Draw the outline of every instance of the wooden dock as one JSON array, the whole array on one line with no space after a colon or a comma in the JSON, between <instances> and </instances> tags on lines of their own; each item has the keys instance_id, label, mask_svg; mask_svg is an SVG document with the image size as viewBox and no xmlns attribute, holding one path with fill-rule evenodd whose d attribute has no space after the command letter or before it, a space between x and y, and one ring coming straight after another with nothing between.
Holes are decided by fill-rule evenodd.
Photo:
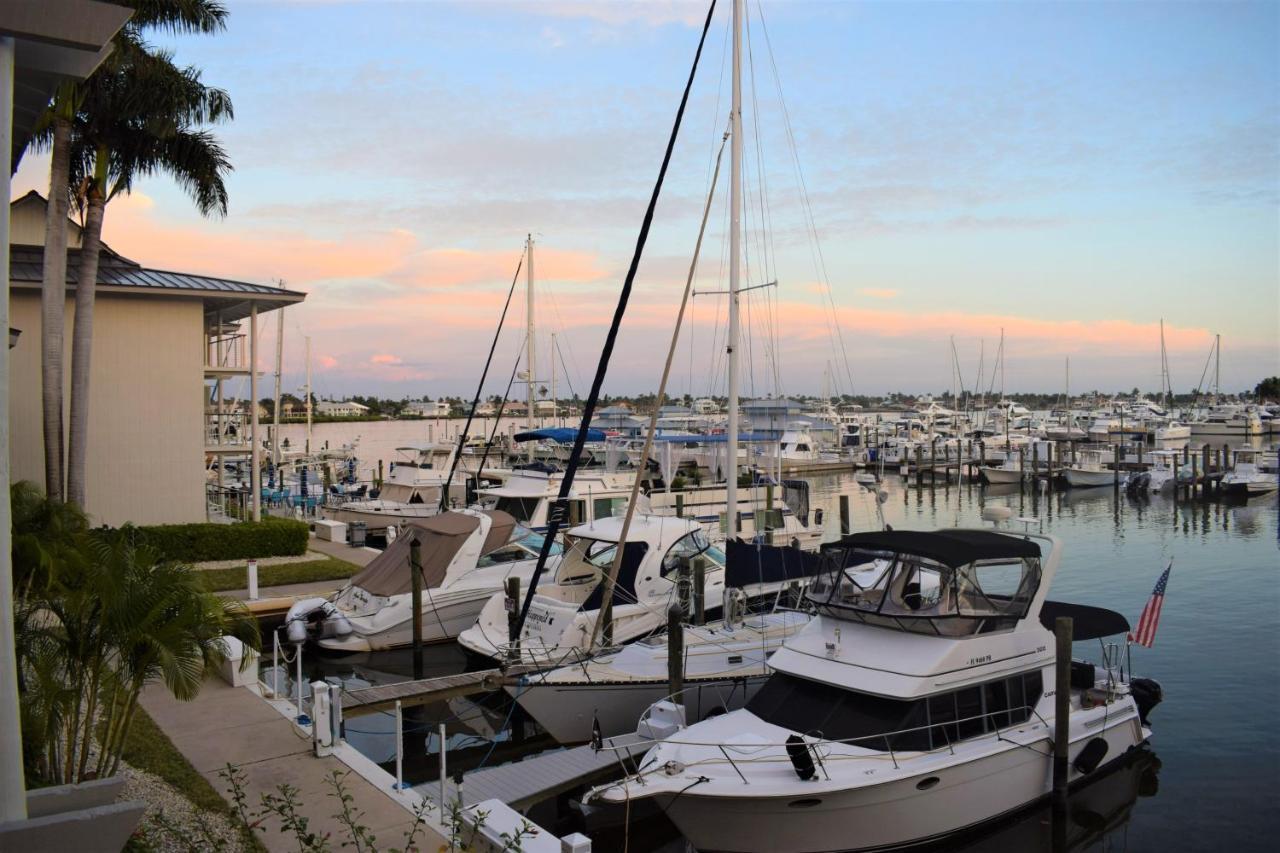
<instances>
[{"instance_id":1,"label":"wooden dock","mask_svg":"<svg viewBox=\"0 0 1280 853\"><path fill-rule=\"evenodd\" d=\"M502 670L491 669L355 689L344 692L342 696L342 715L348 718L394 709L398 701L402 708L439 702L462 696L499 689L502 683Z\"/></svg>"},{"instance_id":2,"label":"wooden dock","mask_svg":"<svg viewBox=\"0 0 1280 853\"><path fill-rule=\"evenodd\" d=\"M465 805L472 805L497 798L518 810L526 809L536 803L615 774L619 776L624 774L623 762L628 772L634 769L633 759L647 751L655 742L633 733L605 739L606 748L597 752L589 745L542 753L522 760L494 767L474 770L464 775L461 787L462 799ZM438 797L440 784L436 781L414 787L422 795ZM449 781L446 795L452 802L458 796L458 786Z\"/></svg>"}]
</instances>

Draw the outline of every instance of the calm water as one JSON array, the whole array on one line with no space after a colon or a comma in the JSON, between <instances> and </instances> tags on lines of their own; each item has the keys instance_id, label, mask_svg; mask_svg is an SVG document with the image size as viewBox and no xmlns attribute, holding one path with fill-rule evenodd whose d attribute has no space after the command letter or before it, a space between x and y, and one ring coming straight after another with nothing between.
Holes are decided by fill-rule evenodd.
<instances>
[{"instance_id":1,"label":"calm water","mask_svg":"<svg viewBox=\"0 0 1280 853\"><path fill-rule=\"evenodd\" d=\"M1170 497L1131 498L1108 488L1050 492L970 485L917 489L890 475L885 485L884 521L901 530L979 524L982 507L996 503L1042 521L1044 530L1065 540L1064 560L1050 594L1053 598L1115 608L1135 623L1161 570L1174 561L1155 648L1133 650L1135 672L1161 682L1166 700L1154 711L1151 756L1123 767L1074 798L1071 849L1126 851L1235 850L1272 849L1280 835L1280 621L1280 520L1275 494L1237 503L1175 503ZM463 702L425 710L417 733L409 738L413 779L428 779L434 771L434 722L447 720L451 766L474 766L487 756L494 732L502 729L509 709L497 702L488 707ZM828 539L839 536L839 495L849 495L853 529L873 529L877 524L874 499L846 477L813 477L812 507L823 508ZM950 850L1048 850L1047 815L1035 811L977 838L950 845ZM374 458L382 448L424 438L423 422L412 424L317 425L317 438L362 432L361 457ZM375 717L352 721L351 741L378 761L395 756L390 720ZM408 655L386 652L363 661L329 664L329 671L371 679L408 677ZM663 819L632 823L630 850L684 850ZM505 734L488 758L489 765L546 743L531 724L518 733L524 744ZM457 647L437 647L429 652L428 675L462 669ZM593 832L599 850L622 849L618 831ZM1097 657L1097 643L1078 645L1076 655ZM551 814L535 811L533 818L551 823ZM374 435L394 425L395 435Z\"/></svg>"}]
</instances>

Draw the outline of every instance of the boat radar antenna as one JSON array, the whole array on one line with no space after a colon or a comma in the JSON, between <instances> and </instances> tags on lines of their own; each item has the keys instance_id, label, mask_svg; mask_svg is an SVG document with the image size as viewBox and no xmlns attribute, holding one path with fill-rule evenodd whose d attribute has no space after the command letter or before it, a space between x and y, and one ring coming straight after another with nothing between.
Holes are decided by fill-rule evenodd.
<instances>
[{"instance_id":1,"label":"boat radar antenna","mask_svg":"<svg viewBox=\"0 0 1280 853\"><path fill-rule=\"evenodd\" d=\"M1006 506L996 505L983 508L981 515L982 521L987 521L992 523L993 527L1000 528L1002 522L1007 522L1013 515L1012 509Z\"/></svg>"}]
</instances>

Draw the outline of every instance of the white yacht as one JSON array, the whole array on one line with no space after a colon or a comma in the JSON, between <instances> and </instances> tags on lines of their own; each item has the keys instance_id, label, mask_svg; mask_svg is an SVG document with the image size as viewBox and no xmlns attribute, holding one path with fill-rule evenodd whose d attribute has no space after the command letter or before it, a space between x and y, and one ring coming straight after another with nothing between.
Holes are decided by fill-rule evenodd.
<instances>
[{"instance_id":1,"label":"white yacht","mask_svg":"<svg viewBox=\"0 0 1280 853\"><path fill-rule=\"evenodd\" d=\"M1184 475L1179 469L1179 462L1182 458L1182 454L1175 450L1159 449L1149 453L1150 466L1146 471L1130 476L1126 485L1131 492L1139 490L1159 493L1167 489L1171 489L1178 480L1191 475L1189 465Z\"/></svg>"},{"instance_id":2,"label":"white yacht","mask_svg":"<svg viewBox=\"0 0 1280 853\"><path fill-rule=\"evenodd\" d=\"M1022 467L1020 458L1009 454L1000 466L983 465L979 468L981 475L988 483L999 484L1020 483L1026 475Z\"/></svg>"},{"instance_id":3,"label":"white yacht","mask_svg":"<svg viewBox=\"0 0 1280 853\"><path fill-rule=\"evenodd\" d=\"M811 611L802 612L782 606L796 599L778 594L768 612L746 613L746 590L791 583L796 597L821 565L817 554L793 548L732 540L727 543L723 619L682 627L684 689L680 698L687 720L697 720L743 706L769 675L768 658L811 619ZM560 743L586 742L595 732L607 737L636 731L637 723L645 709L669 695L668 633L659 633L622 647L605 650L589 659L526 676L506 690ZM691 598L684 598L681 604L686 615L694 611Z\"/></svg>"},{"instance_id":4,"label":"white yacht","mask_svg":"<svg viewBox=\"0 0 1280 853\"><path fill-rule=\"evenodd\" d=\"M394 648L412 643L412 590L411 543L417 540L422 580L422 630L424 642L449 641L474 623L482 608L494 593L502 590L508 576L518 576L526 585L532 575L543 537L518 525L507 512L468 510L441 513L408 525L390 545L330 598L306 598L292 605L285 622L290 642L313 640L322 648L342 652L363 652Z\"/></svg>"},{"instance_id":5,"label":"white yacht","mask_svg":"<svg viewBox=\"0 0 1280 853\"><path fill-rule=\"evenodd\" d=\"M1078 452L1077 461L1064 467L1061 473L1070 487L1095 487L1112 485L1117 481L1114 469L1106 467L1104 460L1109 451L1094 449L1083 449ZM1123 471L1120 476L1120 482L1123 486L1128 479Z\"/></svg>"},{"instance_id":6,"label":"white yacht","mask_svg":"<svg viewBox=\"0 0 1280 853\"><path fill-rule=\"evenodd\" d=\"M1264 427L1257 411L1251 411L1242 406L1234 404L1222 404L1214 407L1200 419L1194 421L1190 424L1192 436L1225 436L1237 438L1246 438L1263 435Z\"/></svg>"},{"instance_id":7,"label":"white yacht","mask_svg":"<svg viewBox=\"0 0 1280 853\"><path fill-rule=\"evenodd\" d=\"M553 569L555 573L537 587L514 651L509 641L507 600L502 592L495 593L484 606L475 624L458 635L458 642L468 651L488 659L511 660L517 653L519 662L545 668L584 659L593 653L593 638L603 634L595 628L601 613L605 579L613 566L624 519L608 518L570 528L565 535L565 553ZM666 625L668 608L676 594L677 573L683 559L705 558L705 600L720 602L724 588L724 553L713 547L697 521L677 517L636 514L630 526L613 595L611 643L621 645L653 633Z\"/></svg>"},{"instance_id":8,"label":"white yacht","mask_svg":"<svg viewBox=\"0 0 1280 853\"><path fill-rule=\"evenodd\" d=\"M1106 637L1129 630L1124 618L1108 611L1046 602L1046 594L1062 559L1062 543L1053 537L982 530L945 530L933 532L891 531L855 534L823 548L827 571L817 578L807 593L820 615L769 660L775 672L744 708L677 730L648 752L636 774L590 791L587 798L631 806L633 800L652 799L696 848L735 851L813 851L883 849L931 841L1021 809L1051 793L1053 739L1058 723L1069 723L1070 780L1086 779L1149 739L1148 714L1161 697L1158 683L1124 677L1119 646L1106 648L1107 667L1073 663L1069 722L1055 718L1053 616L1073 615L1076 640ZM876 580L862 582L870 568Z\"/></svg>"},{"instance_id":9,"label":"white yacht","mask_svg":"<svg viewBox=\"0 0 1280 853\"><path fill-rule=\"evenodd\" d=\"M1221 488L1229 495L1248 496L1263 494L1276 490L1280 484L1276 474L1262 471L1260 464L1261 451L1250 448L1241 448L1233 451L1233 469L1222 477Z\"/></svg>"},{"instance_id":10,"label":"white yacht","mask_svg":"<svg viewBox=\"0 0 1280 853\"><path fill-rule=\"evenodd\" d=\"M450 444L435 444L405 446L395 449L399 456L387 474L376 498L353 500L325 506L321 511L325 518L344 523L363 522L371 532L427 519L439 511L442 491L448 478L453 454L456 448ZM459 470L449 488L449 505L465 506L467 475Z\"/></svg>"}]
</instances>

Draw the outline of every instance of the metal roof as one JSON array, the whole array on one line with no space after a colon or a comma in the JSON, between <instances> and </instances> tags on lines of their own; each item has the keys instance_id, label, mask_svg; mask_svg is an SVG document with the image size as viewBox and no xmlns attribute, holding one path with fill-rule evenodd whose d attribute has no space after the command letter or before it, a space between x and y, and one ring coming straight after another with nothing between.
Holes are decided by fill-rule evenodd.
<instances>
[{"instance_id":1,"label":"metal roof","mask_svg":"<svg viewBox=\"0 0 1280 853\"><path fill-rule=\"evenodd\" d=\"M215 277L147 268L116 253L103 244L99 264L97 285L100 290L148 295L198 296L204 298L207 312L218 314L224 321L231 322L249 315L249 301L259 302L259 310L300 302L306 298L306 293L258 284ZM43 263L43 246L13 245L10 249L10 280L13 285L41 286ZM78 283L80 249L68 248L67 285L73 289Z\"/></svg>"}]
</instances>

